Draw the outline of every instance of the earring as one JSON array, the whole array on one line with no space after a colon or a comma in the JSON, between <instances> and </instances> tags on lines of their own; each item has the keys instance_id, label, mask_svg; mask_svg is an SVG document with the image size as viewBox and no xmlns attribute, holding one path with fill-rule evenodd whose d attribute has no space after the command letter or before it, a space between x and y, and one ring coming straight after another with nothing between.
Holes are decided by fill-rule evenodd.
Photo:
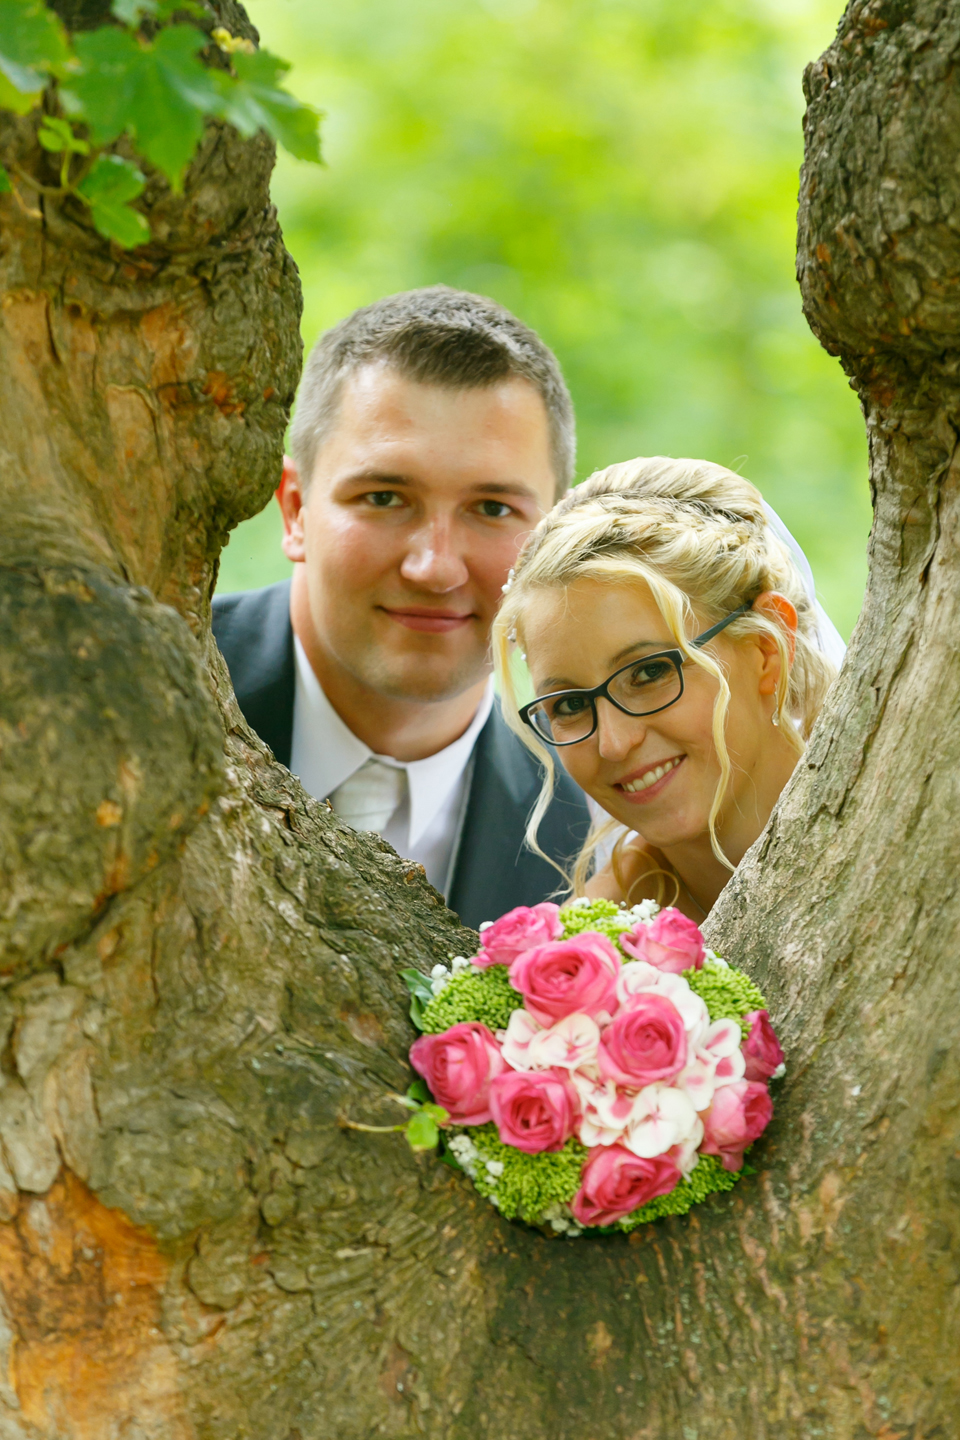
<instances>
[{"instance_id":1,"label":"earring","mask_svg":"<svg viewBox=\"0 0 960 1440\"><path fill-rule=\"evenodd\" d=\"M773 725L779 727L780 722L779 719L779 715L777 711L775 711L772 717L772 721Z\"/></svg>"}]
</instances>

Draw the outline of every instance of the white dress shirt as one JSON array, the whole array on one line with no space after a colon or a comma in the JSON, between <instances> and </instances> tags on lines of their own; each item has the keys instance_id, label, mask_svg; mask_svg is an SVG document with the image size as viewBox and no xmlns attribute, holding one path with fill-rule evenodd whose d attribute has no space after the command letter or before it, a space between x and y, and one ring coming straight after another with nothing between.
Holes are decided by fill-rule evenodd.
<instances>
[{"instance_id":1,"label":"white dress shirt","mask_svg":"<svg viewBox=\"0 0 960 1440\"><path fill-rule=\"evenodd\" d=\"M335 811L357 819L357 827L374 829L401 855L423 865L430 883L442 893L448 893L459 835L468 797L474 745L491 712L494 685L490 680L474 717L463 736L435 754L418 761L405 762L376 754L350 730L331 705L313 671L298 637L294 637L296 675L290 768L311 795L319 799L330 799ZM404 772L394 791L382 766ZM384 823L382 819L394 798L398 804ZM361 823L364 815L381 821L377 825Z\"/></svg>"}]
</instances>

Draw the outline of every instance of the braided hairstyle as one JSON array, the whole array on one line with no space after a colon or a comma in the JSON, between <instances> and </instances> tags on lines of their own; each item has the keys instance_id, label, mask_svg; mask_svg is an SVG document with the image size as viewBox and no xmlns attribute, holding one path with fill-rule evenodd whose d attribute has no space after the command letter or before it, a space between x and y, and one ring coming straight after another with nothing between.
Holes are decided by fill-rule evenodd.
<instances>
[{"instance_id":1,"label":"braided hairstyle","mask_svg":"<svg viewBox=\"0 0 960 1440\"><path fill-rule=\"evenodd\" d=\"M724 467L702 460L652 457L623 462L596 473L566 495L529 536L510 577L492 635L505 718L545 768L544 784L528 825L527 843L543 857L536 833L554 790L554 755L519 718L513 653L524 651L523 625L526 598L535 590L565 587L582 578L647 585L675 641L689 661L708 671L719 682L712 727L721 773L708 820L714 853L729 867L714 830L732 769L724 736L730 693L722 661L688 643L694 624L708 626L770 590L784 595L797 610L796 642L775 619L751 609L724 632L733 640L765 632L776 644L782 661L774 714L785 736L801 755L836 669L819 645L815 609L791 553L770 528L759 491L745 479ZM610 819L593 828L567 882L581 892L598 845L615 830L628 831Z\"/></svg>"}]
</instances>

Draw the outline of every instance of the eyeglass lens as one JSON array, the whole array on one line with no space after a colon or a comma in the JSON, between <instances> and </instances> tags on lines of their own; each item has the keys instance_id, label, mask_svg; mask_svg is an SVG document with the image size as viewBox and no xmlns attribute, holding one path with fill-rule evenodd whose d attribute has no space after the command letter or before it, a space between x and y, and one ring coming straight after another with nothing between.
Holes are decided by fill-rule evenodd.
<instances>
[{"instance_id":1,"label":"eyeglass lens","mask_svg":"<svg viewBox=\"0 0 960 1440\"><path fill-rule=\"evenodd\" d=\"M615 674L607 683L607 692L626 712L638 716L655 712L673 703L682 693L681 673L673 659L660 655L641 659ZM588 736L595 726L594 709L596 702L585 692L569 691L544 699L529 713L535 727L546 739L560 744L573 743Z\"/></svg>"}]
</instances>

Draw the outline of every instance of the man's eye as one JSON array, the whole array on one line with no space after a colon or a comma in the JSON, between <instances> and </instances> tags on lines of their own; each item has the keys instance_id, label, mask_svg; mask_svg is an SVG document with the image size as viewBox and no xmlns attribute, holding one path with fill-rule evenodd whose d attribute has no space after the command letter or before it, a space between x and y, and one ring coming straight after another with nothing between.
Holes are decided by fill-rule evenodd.
<instances>
[{"instance_id":1,"label":"man's eye","mask_svg":"<svg viewBox=\"0 0 960 1440\"><path fill-rule=\"evenodd\" d=\"M378 491L365 493L362 499L373 508L395 508L403 503L401 496L392 491Z\"/></svg>"},{"instance_id":2,"label":"man's eye","mask_svg":"<svg viewBox=\"0 0 960 1440\"><path fill-rule=\"evenodd\" d=\"M512 513L512 507L503 502L491 500L485 500L480 502L477 508L479 513L486 518L505 518Z\"/></svg>"}]
</instances>

